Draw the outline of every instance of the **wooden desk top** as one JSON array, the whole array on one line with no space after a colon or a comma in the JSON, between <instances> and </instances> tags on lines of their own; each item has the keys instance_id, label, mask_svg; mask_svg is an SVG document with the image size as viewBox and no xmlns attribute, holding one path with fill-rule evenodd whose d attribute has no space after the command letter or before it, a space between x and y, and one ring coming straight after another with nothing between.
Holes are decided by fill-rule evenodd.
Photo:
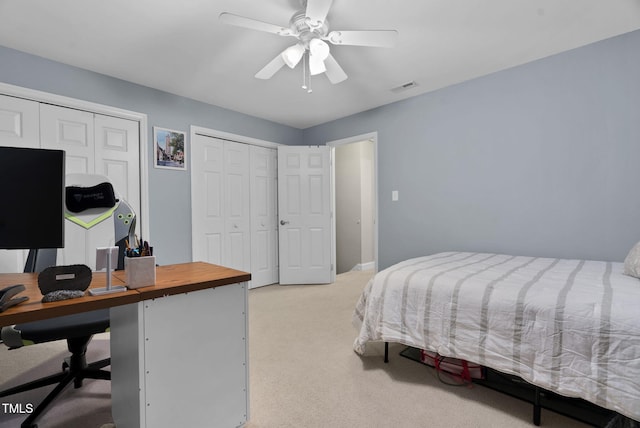
<instances>
[{"instance_id":1,"label":"wooden desk top","mask_svg":"<svg viewBox=\"0 0 640 428\"><path fill-rule=\"evenodd\" d=\"M156 267L156 283L154 286L144 287L136 289L141 295L141 300L146 300L176 294L197 291L202 289L211 288L236 283L248 281L251 279L251 274L230 268L203 262L192 262L188 263L160 266ZM124 271L118 271L113 273L119 280L126 281L126 275Z\"/></svg>"},{"instance_id":2,"label":"wooden desk top","mask_svg":"<svg viewBox=\"0 0 640 428\"><path fill-rule=\"evenodd\" d=\"M0 314L0 326L16 324L95 310L137 302L141 299L135 290L127 290L122 292L98 296L92 296L87 293L83 297L54 302L41 303L42 295L37 283L37 274L32 273L20 274L0 274L0 288L17 284L25 284L26 290L13 297L28 296L29 300L8 309ZM90 288L100 288L106 286L106 274L102 272L93 272ZM118 279L112 276L112 286L125 284Z\"/></svg>"},{"instance_id":3,"label":"wooden desk top","mask_svg":"<svg viewBox=\"0 0 640 428\"><path fill-rule=\"evenodd\" d=\"M0 327L20 323L28 322L134 303L144 300L247 281L251 280L251 274L229 268L202 262L180 264L157 267L156 276L156 285L132 290L97 296L92 296L87 293L83 297L48 303L41 303L42 295L37 284L37 274L0 274L0 289L10 285L25 284L26 290L16 296L28 296L29 300L8 309L0 314ZM106 273L94 271L90 288L100 288L106 286ZM112 276L112 286L125 285L126 277L124 271L115 271Z\"/></svg>"}]
</instances>

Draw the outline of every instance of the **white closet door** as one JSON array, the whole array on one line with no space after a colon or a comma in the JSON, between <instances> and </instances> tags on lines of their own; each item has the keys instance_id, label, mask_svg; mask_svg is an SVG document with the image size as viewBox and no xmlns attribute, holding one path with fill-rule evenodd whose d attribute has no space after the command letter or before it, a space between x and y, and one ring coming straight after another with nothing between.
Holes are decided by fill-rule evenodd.
<instances>
[{"instance_id":1,"label":"white closet door","mask_svg":"<svg viewBox=\"0 0 640 428\"><path fill-rule=\"evenodd\" d=\"M94 113L45 104L40 104L40 124L41 144L42 148L65 150L65 166L66 174L85 174L94 173L95 169L94 120ZM61 265L84 264L94 269L95 265L95 249L97 244L84 229L67 221L65 225L65 248L59 249L57 263ZM99 224L96 228L104 229L105 224ZM107 246L112 243L103 243L98 246Z\"/></svg>"},{"instance_id":2,"label":"white closet door","mask_svg":"<svg viewBox=\"0 0 640 428\"><path fill-rule=\"evenodd\" d=\"M39 103L34 101L26 100L9 96L0 95L0 145L3 146L38 148L40 143L39 132Z\"/></svg>"},{"instance_id":3,"label":"white closet door","mask_svg":"<svg viewBox=\"0 0 640 428\"><path fill-rule=\"evenodd\" d=\"M41 104L40 111L41 118L40 125L41 147L65 150L66 174L101 174L109 177L117 194L129 202L137 213L140 213L140 138L138 122L100 115L89 112L44 104ZM113 221L107 220L91 228L90 232L83 228L70 222L65 223L65 248L58 251L58 264L68 265L75 264L84 264L95 269L95 248L115 245Z\"/></svg>"},{"instance_id":4,"label":"white closet door","mask_svg":"<svg viewBox=\"0 0 640 428\"><path fill-rule=\"evenodd\" d=\"M85 111L56 106L4 95L0 95L0 145L66 150L66 173L97 173L106 175L111 179L118 193L130 203L139 215L141 208L140 181L140 137L139 122L100 115ZM95 266L95 247L113 244L104 241L99 230L93 237L73 225L65 227L65 244L67 248L59 252L58 264L84 263L91 267ZM23 251L0 251L0 272L22 272L26 257ZM113 242L113 222L104 222L101 226Z\"/></svg>"},{"instance_id":5,"label":"white closet door","mask_svg":"<svg viewBox=\"0 0 640 428\"><path fill-rule=\"evenodd\" d=\"M277 150L256 146L250 146L250 166L251 182L250 186L251 202L251 269L252 279L250 288L272 284L278 282L277 216Z\"/></svg>"},{"instance_id":6,"label":"white closet door","mask_svg":"<svg viewBox=\"0 0 640 428\"><path fill-rule=\"evenodd\" d=\"M66 150L65 164L66 174L74 174L93 173L95 169L94 126L94 114L88 112L45 104L40 104L40 124L41 144L42 148Z\"/></svg>"},{"instance_id":7,"label":"white closet door","mask_svg":"<svg viewBox=\"0 0 640 428\"><path fill-rule=\"evenodd\" d=\"M245 144L224 141L224 158L225 214L224 265L239 270L250 272L251 268L250 206L249 165L249 146Z\"/></svg>"},{"instance_id":8,"label":"white closet door","mask_svg":"<svg viewBox=\"0 0 640 428\"><path fill-rule=\"evenodd\" d=\"M39 139L39 103L9 96L0 95L0 146L34 148L38 148L40 144ZM7 273L22 272L26 261L26 256L27 252L23 250L0 250L0 273Z\"/></svg>"},{"instance_id":9,"label":"white closet door","mask_svg":"<svg viewBox=\"0 0 640 428\"><path fill-rule=\"evenodd\" d=\"M200 135L195 135L191 143L192 162L191 175L192 227L192 260L197 261L204 261L219 265L223 264L224 217L223 208L224 201L223 196L223 189L224 141Z\"/></svg>"},{"instance_id":10,"label":"white closet door","mask_svg":"<svg viewBox=\"0 0 640 428\"><path fill-rule=\"evenodd\" d=\"M130 120L101 115L95 115L95 173L107 176L120 196L130 204L140 219L141 214L140 191L140 152L139 147L140 139L138 122ZM138 221L138 230L141 221Z\"/></svg>"}]
</instances>

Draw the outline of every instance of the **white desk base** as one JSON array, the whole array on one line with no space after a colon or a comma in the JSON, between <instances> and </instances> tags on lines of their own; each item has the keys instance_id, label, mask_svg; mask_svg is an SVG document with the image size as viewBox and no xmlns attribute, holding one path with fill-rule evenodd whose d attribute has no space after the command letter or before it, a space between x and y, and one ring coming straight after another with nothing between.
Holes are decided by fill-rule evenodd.
<instances>
[{"instance_id":1,"label":"white desk base","mask_svg":"<svg viewBox=\"0 0 640 428\"><path fill-rule=\"evenodd\" d=\"M247 342L247 283L242 282L188 293L178 294L111 308L111 329L112 415L117 428L231 427L243 426L249 418L248 355Z\"/></svg>"}]
</instances>

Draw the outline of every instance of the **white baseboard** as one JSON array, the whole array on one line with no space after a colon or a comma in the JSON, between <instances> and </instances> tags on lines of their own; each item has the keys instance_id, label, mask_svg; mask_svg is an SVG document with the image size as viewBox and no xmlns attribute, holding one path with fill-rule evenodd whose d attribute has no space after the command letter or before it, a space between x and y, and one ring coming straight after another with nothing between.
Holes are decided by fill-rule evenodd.
<instances>
[{"instance_id":1,"label":"white baseboard","mask_svg":"<svg viewBox=\"0 0 640 428\"><path fill-rule=\"evenodd\" d=\"M357 264L350 270L353 271L358 271L371 270L375 269L375 263L376 262L372 261L370 262Z\"/></svg>"}]
</instances>

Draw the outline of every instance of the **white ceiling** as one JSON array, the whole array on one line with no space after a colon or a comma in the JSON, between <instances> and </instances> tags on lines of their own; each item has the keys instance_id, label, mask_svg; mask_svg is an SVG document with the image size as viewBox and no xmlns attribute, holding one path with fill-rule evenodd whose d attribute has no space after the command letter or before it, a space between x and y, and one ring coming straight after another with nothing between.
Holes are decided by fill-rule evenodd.
<instances>
[{"instance_id":1,"label":"white ceiling","mask_svg":"<svg viewBox=\"0 0 640 428\"><path fill-rule=\"evenodd\" d=\"M400 32L396 48L331 46L331 52L350 78L333 86L323 74L312 78L313 94L301 90L302 72L299 65L294 71L284 66L271 80L254 79L254 74L294 41L290 38L222 24L217 20L221 12L230 12L286 27L292 14L301 7L298 0L0 0L0 44L36 55L298 128L305 128L554 54L640 28L640 0L334 0L327 18L330 30L394 29ZM415 80L418 87L395 94L390 89Z\"/></svg>"}]
</instances>

